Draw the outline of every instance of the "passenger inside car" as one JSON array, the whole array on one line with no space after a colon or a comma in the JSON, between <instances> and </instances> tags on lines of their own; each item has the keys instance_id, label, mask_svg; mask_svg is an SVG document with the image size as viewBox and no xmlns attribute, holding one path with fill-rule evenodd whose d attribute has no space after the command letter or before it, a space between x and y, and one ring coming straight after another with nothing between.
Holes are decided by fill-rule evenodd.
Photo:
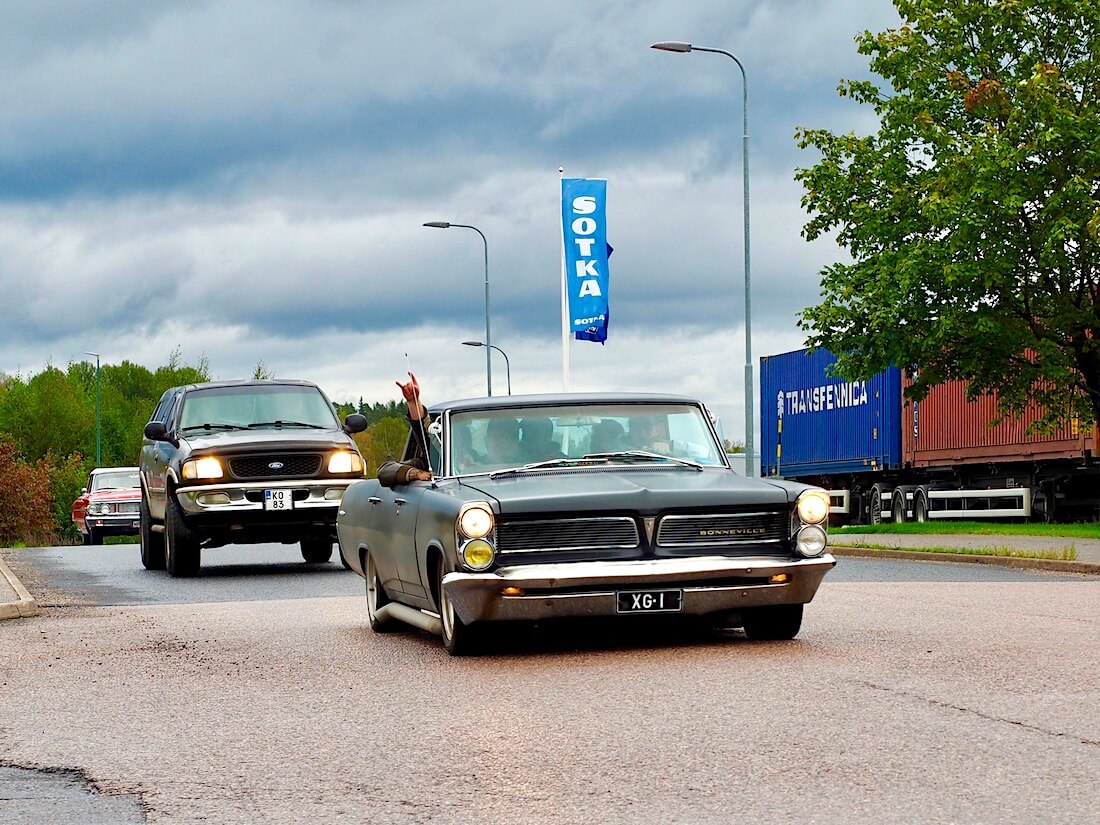
<instances>
[{"instance_id":1,"label":"passenger inside car","mask_svg":"<svg viewBox=\"0 0 1100 825\"><path fill-rule=\"evenodd\" d=\"M554 426L553 421L547 417L528 417L521 420L519 425L521 437L520 443L522 459L526 462L536 462L566 457L557 443L553 440Z\"/></svg>"},{"instance_id":2,"label":"passenger inside car","mask_svg":"<svg viewBox=\"0 0 1100 825\"><path fill-rule=\"evenodd\" d=\"M494 465L510 465L522 461L519 434L519 421L514 418L494 418L489 421L487 427L487 462Z\"/></svg>"},{"instance_id":3,"label":"passenger inside car","mask_svg":"<svg viewBox=\"0 0 1100 825\"><path fill-rule=\"evenodd\" d=\"M616 419L604 419L592 427L589 449L589 453L600 453L621 451L625 449L629 449L629 445L625 442L625 432L623 427Z\"/></svg>"}]
</instances>

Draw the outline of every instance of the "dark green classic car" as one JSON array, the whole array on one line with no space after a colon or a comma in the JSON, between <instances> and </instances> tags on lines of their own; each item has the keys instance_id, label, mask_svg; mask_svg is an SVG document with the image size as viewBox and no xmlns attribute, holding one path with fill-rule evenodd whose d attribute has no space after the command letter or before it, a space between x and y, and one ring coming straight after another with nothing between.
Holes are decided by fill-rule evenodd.
<instances>
[{"instance_id":1,"label":"dark green classic car","mask_svg":"<svg viewBox=\"0 0 1100 825\"><path fill-rule=\"evenodd\" d=\"M731 470L710 417L701 402L673 395L574 394L473 399L430 407L430 426L412 428L404 458L428 460L434 479L386 487L377 479L356 481L345 492L336 525L344 562L365 578L369 622L380 633L401 621L441 635L451 654L476 652L493 622L615 616L624 621L663 615L696 615L723 627L742 627L750 639L790 639L798 633L804 608L835 561L826 553L829 498L825 490L797 483L743 477Z\"/></svg>"}]
</instances>

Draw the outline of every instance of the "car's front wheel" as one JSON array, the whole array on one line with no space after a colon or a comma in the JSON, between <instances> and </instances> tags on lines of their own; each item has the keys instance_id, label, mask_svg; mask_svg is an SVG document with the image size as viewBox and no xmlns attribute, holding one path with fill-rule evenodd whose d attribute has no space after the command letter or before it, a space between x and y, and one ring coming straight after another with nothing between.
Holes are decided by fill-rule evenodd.
<instances>
[{"instance_id":1,"label":"car's front wheel","mask_svg":"<svg viewBox=\"0 0 1100 825\"><path fill-rule=\"evenodd\" d=\"M482 628L465 624L457 614L443 586L443 578L448 572L445 561L441 557L437 567L438 602L440 610L443 644L450 655L458 656L475 655L480 652L482 645Z\"/></svg>"},{"instance_id":2,"label":"car's front wheel","mask_svg":"<svg viewBox=\"0 0 1100 825\"><path fill-rule=\"evenodd\" d=\"M303 559L308 563L324 563L329 561L332 555L333 545L331 538L325 537L309 537L301 540L300 545Z\"/></svg>"},{"instance_id":3,"label":"car's front wheel","mask_svg":"<svg viewBox=\"0 0 1100 825\"><path fill-rule=\"evenodd\" d=\"M368 618L371 629L375 632L380 633L390 632L396 628L396 621L392 619L379 617L378 611L389 602L378 576L374 560L368 550L366 556L364 570Z\"/></svg>"},{"instance_id":4,"label":"car's front wheel","mask_svg":"<svg viewBox=\"0 0 1100 825\"><path fill-rule=\"evenodd\" d=\"M742 614L743 629L747 637L752 640L792 640L799 632L803 614L803 604L795 605L779 605L745 609Z\"/></svg>"},{"instance_id":5,"label":"car's front wheel","mask_svg":"<svg viewBox=\"0 0 1100 825\"><path fill-rule=\"evenodd\" d=\"M184 522L180 506L176 500L174 491L169 490L167 495L165 533L165 552L167 572L174 577L191 577L197 574L201 564L201 548L197 538Z\"/></svg>"},{"instance_id":6,"label":"car's front wheel","mask_svg":"<svg viewBox=\"0 0 1100 825\"><path fill-rule=\"evenodd\" d=\"M148 570L163 570L166 564L165 553L165 541L163 533L157 533L152 530L152 520L147 501L143 495L139 508L139 534L141 561L144 568Z\"/></svg>"}]
</instances>

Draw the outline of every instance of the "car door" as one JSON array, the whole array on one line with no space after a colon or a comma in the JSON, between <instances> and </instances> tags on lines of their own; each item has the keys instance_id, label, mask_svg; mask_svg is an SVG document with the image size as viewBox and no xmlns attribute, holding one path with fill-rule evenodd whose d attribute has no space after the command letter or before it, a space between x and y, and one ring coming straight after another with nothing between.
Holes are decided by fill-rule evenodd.
<instances>
[{"instance_id":1,"label":"car door","mask_svg":"<svg viewBox=\"0 0 1100 825\"><path fill-rule=\"evenodd\" d=\"M431 482L415 481L390 488L380 486L377 493L379 501L374 507L369 530L374 537L374 545L380 549L377 564L385 576L394 576L398 587L408 600L413 603L426 605L426 593L419 580L415 541L415 530L417 515L425 491L430 489ZM387 590L392 590L392 584L387 584Z\"/></svg>"}]
</instances>

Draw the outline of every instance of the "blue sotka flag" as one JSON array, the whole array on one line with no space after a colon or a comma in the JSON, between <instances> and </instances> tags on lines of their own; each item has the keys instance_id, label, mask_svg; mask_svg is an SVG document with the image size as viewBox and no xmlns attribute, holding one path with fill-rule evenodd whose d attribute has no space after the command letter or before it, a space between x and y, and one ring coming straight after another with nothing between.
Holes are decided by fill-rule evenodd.
<instances>
[{"instance_id":1,"label":"blue sotka flag","mask_svg":"<svg viewBox=\"0 0 1100 825\"><path fill-rule=\"evenodd\" d=\"M604 313L603 323L589 327L582 331L575 331L575 339L579 340L597 342L603 344L606 342L609 323L609 308ZM613 249L610 244L606 245L608 260L611 256Z\"/></svg>"},{"instance_id":2,"label":"blue sotka flag","mask_svg":"<svg viewBox=\"0 0 1100 825\"><path fill-rule=\"evenodd\" d=\"M565 279L569 325L577 340L606 341L608 316L609 257L612 250L606 240L606 179L562 179L562 232L564 245Z\"/></svg>"}]
</instances>

